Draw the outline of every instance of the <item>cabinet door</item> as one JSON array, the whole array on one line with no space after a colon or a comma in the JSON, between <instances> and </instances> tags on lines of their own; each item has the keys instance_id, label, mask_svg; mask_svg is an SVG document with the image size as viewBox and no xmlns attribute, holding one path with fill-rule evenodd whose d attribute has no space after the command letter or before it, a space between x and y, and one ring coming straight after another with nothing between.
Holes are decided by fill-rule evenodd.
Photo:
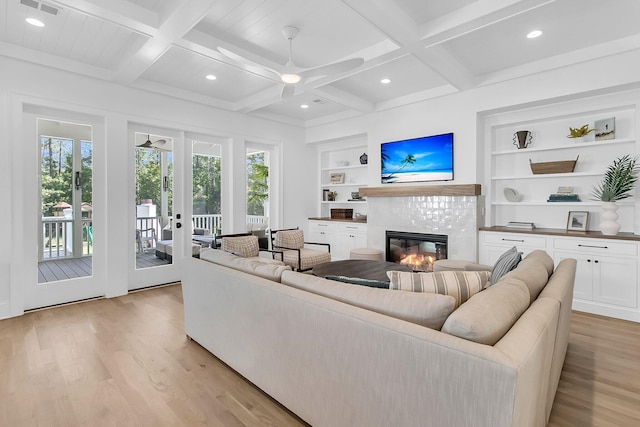
<instances>
[{"instance_id":1,"label":"cabinet door","mask_svg":"<svg viewBox=\"0 0 640 427\"><path fill-rule=\"evenodd\" d=\"M637 261L633 259L598 257L594 257L593 264L593 276L594 280L593 293L593 300L595 301L633 308L637 308Z\"/></svg>"},{"instance_id":2,"label":"cabinet door","mask_svg":"<svg viewBox=\"0 0 640 427\"><path fill-rule=\"evenodd\" d=\"M572 253L554 252L554 264L556 265L565 258L574 258L577 262L573 296L577 299L593 301L593 262L595 257L592 255L587 255Z\"/></svg>"}]
</instances>

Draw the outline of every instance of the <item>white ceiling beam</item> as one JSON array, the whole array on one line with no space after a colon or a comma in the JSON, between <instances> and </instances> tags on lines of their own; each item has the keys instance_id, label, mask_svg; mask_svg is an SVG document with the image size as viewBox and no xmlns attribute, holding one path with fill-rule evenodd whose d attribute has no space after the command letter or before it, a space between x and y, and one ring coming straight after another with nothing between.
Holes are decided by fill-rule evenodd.
<instances>
[{"instance_id":1,"label":"white ceiling beam","mask_svg":"<svg viewBox=\"0 0 640 427\"><path fill-rule=\"evenodd\" d=\"M442 46L438 45L427 49L418 49L413 52L415 56L444 79L459 90L466 90L472 88L476 85L475 78L449 51Z\"/></svg>"},{"instance_id":2,"label":"white ceiling beam","mask_svg":"<svg viewBox=\"0 0 640 427\"><path fill-rule=\"evenodd\" d=\"M414 20L409 17L406 13L393 2L389 1L373 0L364 2L360 0L341 0L342 3L349 8L363 19L371 24L376 28L384 35L395 43L400 47L411 44L418 40L419 33L419 29Z\"/></svg>"},{"instance_id":3,"label":"white ceiling beam","mask_svg":"<svg viewBox=\"0 0 640 427\"><path fill-rule=\"evenodd\" d=\"M314 87L309 87L309 85L303 85L304 87L302 91L311 93L319 97L339 104L352 109L365 113L373 112L375 109L374 104L352 94L332 86Z\"/></svg>"},{"instance_id":4,"label":"white ceiling beam","mask_svg":"<svg viewBox=\"0 0 640 427\"><path fill-rule=\"evenodd\" d=\"M213 6L213 3L209 0L186 0L176 6L171 14L161 23L155 36L144 44L138 51L127 57L122 59L114 74L117 81L128 84L134 81L138 78L162 56L171 46L175 42L179 40L196 25L202 20Z\"/></svg>"},{"instance_id":5,"label":"white ceiling beam","mask_svg":"<svg viewBox=\"0 0 640 427\"><path fill-rule=\"evenodd\" d=\"M480 0L422 25L419 31L419 37L423 47L429 47L467 34L504 20L554 2L556 0Z\"/></svg>"},{"instance_id":6,"label":"white ceiling beam","mask_svg":"<svg viewBox=\"0 0 640 427\"><path fill-rule=\"evenodd\" d=\"M234 104L234 111L245 113L248 113L263 108L281 101L282 85L274 85L274 86L263 90L244 99Z\"/></svg>"}]
</instances>

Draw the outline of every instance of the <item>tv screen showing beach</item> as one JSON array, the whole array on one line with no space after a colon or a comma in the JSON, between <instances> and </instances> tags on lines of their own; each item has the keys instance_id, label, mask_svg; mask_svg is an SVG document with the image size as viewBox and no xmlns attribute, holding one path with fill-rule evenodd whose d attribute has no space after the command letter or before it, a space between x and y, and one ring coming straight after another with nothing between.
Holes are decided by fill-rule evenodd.
<instances>
[{"instance_id":1,"label":"tv screen showing beach","mask_svg":"<svg viewBox=\"0 0 640 427\"><path fill-rule=\"evenodd\" d=\"M382 184L395 183L453 180L453 133L444 134L384 143L381 146L381 180Z\"/></svg>"}]
</instances>

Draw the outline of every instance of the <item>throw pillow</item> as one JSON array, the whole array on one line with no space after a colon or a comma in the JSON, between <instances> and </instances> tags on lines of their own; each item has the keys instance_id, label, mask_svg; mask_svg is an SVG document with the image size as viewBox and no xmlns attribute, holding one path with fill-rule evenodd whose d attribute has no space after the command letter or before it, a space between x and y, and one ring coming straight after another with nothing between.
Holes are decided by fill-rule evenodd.
<instances>
[{"instance_id":1,"label":"throw pillow","mask_svg":"<svg viewBox=\"0 0 640 427\"><path fill-rule=\"evenodd\" d=\"M242 257L254 257L259 255L259 251L258 236L240 236L236 237L223 237L221 247L223 251L229 252Z\"/></svg>"},{"instance_id":2,"label":"throw pillow","mask_svg":"<svg viewBox=\"0 0 640 427\"><path fill-rule=\"evenodd\" d=\"M388 271L387 274L390 279L390 289L418 292L435 293L453 296L456 300L456 308L462 304L485 287L489 279L490 273L487 271L444 271L429 273L420 273L393 271Z\"/></svg>"},{"instance_id":3,"label":"throw pillow","mask_svg":"<svg viewBox=\"0 0 640 427\"><path fill-rule=\"evenodd\" d=\"M513 247L501 255L495 263L493 267L491 272L490 285L493 285L498 282L499 279L507 273L515 268L522 259L522 252L518 252L516 246Z\"/></svg>"},{"instance_id":4,"label":"throw pillow","mask_svg":"<svg viewBox=\"0 0 640 427\"><path fill-rule=\"evenodd\" d=\"M325 279L337 281L345 283L367 286L371 287L389 289L389 282L386 282L375 280L344 276L334 275L326 275Z\"/></svg>"}]
</instances>

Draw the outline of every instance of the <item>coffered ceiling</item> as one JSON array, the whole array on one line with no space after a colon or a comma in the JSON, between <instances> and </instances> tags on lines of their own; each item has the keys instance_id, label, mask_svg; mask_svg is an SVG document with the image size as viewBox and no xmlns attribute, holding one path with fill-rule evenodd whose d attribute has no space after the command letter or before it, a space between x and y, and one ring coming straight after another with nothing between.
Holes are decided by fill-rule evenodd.
<instances>
[{"instance_id":1,"label":"coffered ceiling","mask_svg":"<svg viewBox=\"0 0 640 427\"><path fill-rule=\"evenodd\" d=\"M640 48L640 0L461 0L433 1L415 0L106 0L0 0L0 54L179 98L299 125L308 125L385 109L630 50ZM305 79L294 86L293 96L281 99L284 83L270 69L281 71L288 59L289 43L281 30L289 25L300 29L292 42L293 61L298 67L309 68L353 58L363 58L365 63L353 69ZM40 28L25 23L27 17L36 17L46 25ZM525 37L531 30L542 30L542 36L531 40ZM225 49L243 58L241 63L222 53ZM214 75L216 80L207 80L206 75ZM392 81L382 85L383 77Z\"/></svg>"}]
</instances>

